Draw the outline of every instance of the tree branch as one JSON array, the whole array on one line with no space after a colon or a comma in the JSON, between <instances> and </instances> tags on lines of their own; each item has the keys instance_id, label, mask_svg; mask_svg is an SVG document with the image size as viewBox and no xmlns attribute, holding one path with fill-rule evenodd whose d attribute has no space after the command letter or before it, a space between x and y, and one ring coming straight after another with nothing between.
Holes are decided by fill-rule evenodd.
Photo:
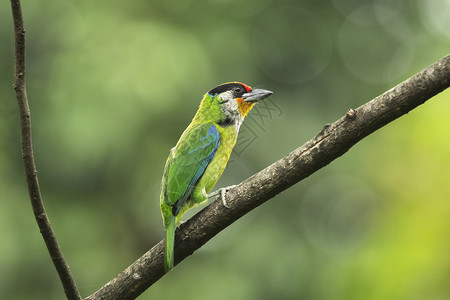
<instances>
[{"instance_id":1,"label":"tree branch","mask_svg":"<svg viewBox=\"0 0 450 300\"><path fill-rule=\"evenodd\" d=\"M32 140L30 112L26 90L25 79L25 32L20 0L11 0L11 5L14 23L15 39L15 81L13 86L15 90L19 107L20 119L21 141L22 154L30 198L34 214L40 230L54 265L58 273L66 295L69 300L80 300L81 298L68 266L61 251L47 215L42 201L34 158Z\"/></svg>"},{"instance_id":2,"label":"tree branch","mask_svg":"<svg viewBox=\"0 0 450 300\"><path fill-rule=\"evenodd\" d=\"M180 226L176 231L175 244L175 258L177 264L191 254L222 230L247 213L271 198L325 166L348 151L354 144L388 123L398 118L447 88L450 84L450 54L386 92L354 110L349 110L347 114L332 124L326 125L318 135L281 159L229 190L226 195L229 208L224 207L221 201L215 201ZM160 242L99 290L85 300L116 299L135 299L149 287L165 274L163 265L164 241Z\"/></svg>"}]
</instances>

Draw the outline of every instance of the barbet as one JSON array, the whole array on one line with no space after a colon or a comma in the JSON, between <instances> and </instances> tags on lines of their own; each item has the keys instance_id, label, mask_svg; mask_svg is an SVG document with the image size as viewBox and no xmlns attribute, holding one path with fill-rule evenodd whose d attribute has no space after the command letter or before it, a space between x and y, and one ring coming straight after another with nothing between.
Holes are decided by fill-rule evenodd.
<instances>
[{"instance_id":1,"label":"barbet","mask_svg":"<svg viewBox=\"0 0 450 300\"><path fill-rule=\"evenodd\" d=\"M166 236L165 241L164 265L166 272L173 268L174 262L174 244L175 230L181 220L183 214L189 209L198 204L207 200L212 195L208 195L222 174L226 166L236 142L239 130L244 118L256 103L272 94L271 90L253 89L248 85L237 82L230 82L218 86L205 93L198 110L190 124L181 136L175 147L171 150L165 166L161 189L160 204Z\"/></svg>"}]
</instances>

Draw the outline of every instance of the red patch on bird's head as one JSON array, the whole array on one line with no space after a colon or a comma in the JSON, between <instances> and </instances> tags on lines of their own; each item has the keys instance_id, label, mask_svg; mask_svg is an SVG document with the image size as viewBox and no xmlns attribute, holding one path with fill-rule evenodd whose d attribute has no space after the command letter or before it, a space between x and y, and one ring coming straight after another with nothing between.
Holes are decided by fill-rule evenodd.
<instances>
[{"instance_id":1,"label":"red patch on bird's head","mask_svg":"<svg viewBox=\"0 0 450 300\"><path fill-rule=\"evenodd\" d=\"M240 114L244 117L245 117L252 108L254 104L254 103L245 102L243 98L236 98L237 103L238 101L238 106ZM253 89L249 86L243 83L239 82L234 82L242 85L247 93L251 92L252 90Z\"/></svg>"},{"instance_id":2,"label":"red patch on bird's head","mask_svg":"<svg viewBox=\"0 0 450 300\"><path fill-rule=\"evenodd\" d=\"M249 86L245 84L241 83L239 84L243 84L242 85L245 89L247 93L253 90L252 89L250 86Z\"/></svg>"}]
</instances>

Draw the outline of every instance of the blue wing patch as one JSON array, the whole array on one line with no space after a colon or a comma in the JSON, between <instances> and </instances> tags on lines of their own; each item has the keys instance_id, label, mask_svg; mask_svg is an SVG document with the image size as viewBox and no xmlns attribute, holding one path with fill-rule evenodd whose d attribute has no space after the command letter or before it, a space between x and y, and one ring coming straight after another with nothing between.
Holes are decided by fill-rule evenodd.
<instances>
[{"instance_id":1,"label":"blue wing patch","mask_svg":"<svg viewBox=\"0 0 450 300\"><path fill-rule=\"evenodd\" d=\"M209 126L209 128L205 126L198 128L199 132L194 133L190 136L194 136L197 142L190 140L182 141L179 149L183 149L184 144L187 147L193 144L197 144L197 147L189 149L189 151L184 151L180 150L180 155L184 155L182 159L180 159L178 163L174 161L177 166L178 171L173 175L182 178L186 178L190 183L181 185L186 186L186 188L179 199L172 205L172 215L177 216L191 194L196 184L203 174L215 155L220 142L220 136L216 126L213 124L203 124Z\"/></svg>"}]
</instances>

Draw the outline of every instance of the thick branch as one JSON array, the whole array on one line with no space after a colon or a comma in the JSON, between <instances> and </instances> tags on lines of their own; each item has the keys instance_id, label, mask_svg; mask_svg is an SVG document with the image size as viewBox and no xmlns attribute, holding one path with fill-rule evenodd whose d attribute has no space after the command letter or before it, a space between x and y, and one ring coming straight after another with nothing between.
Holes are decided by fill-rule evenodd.
<instances>
[{"instance_id":1,"label":"thick branch","mask_svg":"<svg viewBox=\"0 0 450 300\"><path fill-rule=\"evenodd\" d=\"M388 91L356 109L348 111L347 114L332 124L326 125L318 135L283 158L229 190L226 196L229 208L224 207L221 201L215 201L178 228L175 239L175 258L177 264L191 254L222 230L247 213L271 198L325 166L348 151L354 144L383 126L408 112L450 86L450 54L437 62ZM161 241L116 277L86 300L113 299L134 299L165 274L163 263L164 241Z\"/></svg>"},{"instance_id":2,"label":"thick branch","mask_svg":"<svg viewBox=\"0 0 450 300\"><path fill-rule=\"evenodd\" d=\"M19 107L20 119L21 141L22 153L29 193L34 214L40 230L45 242L52 260L61 280L66 295L69 300L79 300L81 298L68 266L63 256L48 218L42 201L34 158L32 142L30 113L25 82L25 33L20 0L11 0L11 5L13 17L15 34L15 78L14 87L16 94Z\"/></svg>"}]
</instances>

